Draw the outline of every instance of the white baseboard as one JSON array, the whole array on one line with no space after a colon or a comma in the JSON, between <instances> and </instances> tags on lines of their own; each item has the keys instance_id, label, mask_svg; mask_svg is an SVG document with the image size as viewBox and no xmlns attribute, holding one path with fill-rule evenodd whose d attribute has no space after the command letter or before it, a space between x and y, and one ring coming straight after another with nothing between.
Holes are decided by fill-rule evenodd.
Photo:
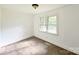
<instances>
[{"instance_id":1,"label":"white baseboard","mask_svg":"<svg viewBox=\"0 0 79 59\"><path fill-rule=\"evenodd\" d=\"M74 53L79 54L79 50L75 48L76 49L68 47L62 44L57 42L52 42L54 41L51 42L50 40L46 40L43 38L36 35L34 36L41 39L42 39L51 43L56 45L57 46L58 46L65 49Z\"/></svg>"},{"instance_id":2,"label":"white baseboard","mask_svg":"<svg viewBox=\"0 0 79 59\"><path fill-rule=\"evenodd\" d=\"M33 36L28 36L26 37L21 37L17 39L14 41L8 43L4 42L6 43L0 43L1 44L0 47L2 47L15 43L28 38L32 37Z\"/></svg>"}]
</instances>

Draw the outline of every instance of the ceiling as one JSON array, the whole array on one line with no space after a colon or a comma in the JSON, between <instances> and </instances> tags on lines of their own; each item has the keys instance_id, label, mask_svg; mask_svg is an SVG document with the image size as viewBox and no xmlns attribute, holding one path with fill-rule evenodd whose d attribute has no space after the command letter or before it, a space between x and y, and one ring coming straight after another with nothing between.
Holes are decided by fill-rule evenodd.
<instances>
[{"instance_id":1,"label":"ceiling","mask_svg":"<svg viewBox=\"0 0 79 59\"><path fill-rule=\"evenodd\" d=\"M32 4L1 4L0 6L4 8L7 8L13 10L22 12L27 13L34 13L36 11L38 13L44 12L55 9L61 7L65 6L65 4L39 4L39 7L35 10L32 6Z\"/></svg>"}]
</instances>

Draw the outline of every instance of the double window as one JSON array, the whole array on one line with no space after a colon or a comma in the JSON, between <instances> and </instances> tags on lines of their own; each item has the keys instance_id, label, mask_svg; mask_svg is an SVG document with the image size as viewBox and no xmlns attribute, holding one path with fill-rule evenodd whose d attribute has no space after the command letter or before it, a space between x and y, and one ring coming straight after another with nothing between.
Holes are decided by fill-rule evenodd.
<instances>
[{"instance_id":1,"label":"double window","mask_svg":"<svg viewBox=\"0 0 79 59\"><path fill-rule=\"evenodd\" d=\"M57 34L57 16L51 16L47 17L40 17L40 31L45 32L52 33L53 34Z\"/></svg>"}]
</instances>

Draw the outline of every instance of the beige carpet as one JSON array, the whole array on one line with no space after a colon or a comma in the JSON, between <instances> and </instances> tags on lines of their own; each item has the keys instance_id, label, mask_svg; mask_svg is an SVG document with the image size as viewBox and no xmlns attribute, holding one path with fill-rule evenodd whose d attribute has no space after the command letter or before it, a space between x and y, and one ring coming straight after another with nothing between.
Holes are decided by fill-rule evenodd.
<instances>
[{"instance_id":1,"label":"beige carpet","mask_svg":"<svg viewBox=\"0 0 79 59\"><path fill-rule=\"evenodd\" d=\"M35 37L31 37L33 38L30 38L17 42L10 45L4 46L6 47L1 47L0 50L0 55L76 55L73 53L68 51L54 45L40 39Z\"/></svg>"}]
</instances>

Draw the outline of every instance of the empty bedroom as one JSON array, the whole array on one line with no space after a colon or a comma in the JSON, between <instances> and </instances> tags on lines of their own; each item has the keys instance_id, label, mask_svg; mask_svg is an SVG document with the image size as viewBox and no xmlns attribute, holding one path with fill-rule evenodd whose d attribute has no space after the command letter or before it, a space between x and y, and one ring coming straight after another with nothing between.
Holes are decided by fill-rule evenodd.
<instances>
[{"instance_id":1,"label":"empty bedroom","mask_svg":"<svg viewBox=\"0 0 79 59\"><path fill-rule=\"evenodd\" d=\"M0 4L0 55L79 55L79 4Z\"/></svg>"}]
</instances>

